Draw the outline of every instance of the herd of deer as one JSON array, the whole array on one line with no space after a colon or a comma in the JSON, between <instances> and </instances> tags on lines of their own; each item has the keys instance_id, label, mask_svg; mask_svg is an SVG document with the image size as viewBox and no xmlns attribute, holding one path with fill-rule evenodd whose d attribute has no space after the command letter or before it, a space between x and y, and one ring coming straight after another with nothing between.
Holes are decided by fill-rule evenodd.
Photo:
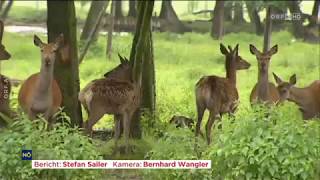
<instances>
[{"instance_id":1,"label":"herd of deer","mask_svg":"<svg viewBox=\"0 0 320 180\"><path fill-rule=\"evenodd\" d=\"M121 63L115 68L105 74L103 78L94 80L79 92L79 100L88 114L88 120L84 125L85 132L91 134L92 128L104 114L113 114L115 121L115 143L120 137L121 133L120 129L123 129L127 152L130 129L130 124L133 113L139 108L140 88L132 79L132 66L127 59L119 56ZM239 103L239 97L236 85L236 74L237 70L248 69L251 65L239 55L239 44L234 48L220 44L220 51L225 56L225 60L226 77L210 76L204 76L197 82L195 90L197 113L198 115L195 133L197 137L201 133L200 128L204 112L207 108L210 112L206 127L206 138L209 145L211 141L211 130L215 119L220 118L223 114L227 113L231 115L235 112ZM56 54L64 44L64 40L63 35L58 36L55 41L47 44L43 42L35 34L34 39L34 45L40 48L41 54L41 65L40 72L32 75L24 81L19 91L18 100L23 111L28 115L30 119L35 119L40 113L48 122L50 128L54 122L53 115L57 112L63 101L62 94L58 84L54 77L54 65L56 58ZM298 88L294 86L296 82L296 75L291 76L290 81L286 82L282 80L275 74L273 74L278 87L268 81L268 69L271 56L278 52L277 44L266 52L260 52L254 45L250 45L250 52L255 55L258 61L258 81L251 93L250 100L253 104L258 101L269 103L277 103L287 100L295 102L300 108L304 119L308 119L318 116L320 112L320 80L315 81L307 87L303 88ZM1 75L0 84L0 112L11 117L11 111L9 107L9 96L11 89L10 79ZM10 59L10 55L5 49L3 45L0 46L0 60ZM2 39L3 29L3 24L0 20L0 45ZM187 122L189 127L191 122Z\"/></svg>"}]
</instances>

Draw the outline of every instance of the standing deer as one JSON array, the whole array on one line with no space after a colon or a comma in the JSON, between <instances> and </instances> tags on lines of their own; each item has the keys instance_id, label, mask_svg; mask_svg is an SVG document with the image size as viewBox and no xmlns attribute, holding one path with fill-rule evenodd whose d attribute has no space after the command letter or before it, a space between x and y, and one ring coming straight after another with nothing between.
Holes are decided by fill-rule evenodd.
<instances>
[{"instance_id":1,"label":"standing deer","mask_svg":"<svg viewBox=\"0 0 320 180\"><path fill-rule=\"evenodd\" d=\"M7 116L11 116L12 115L9 104L10 103L10 99L11 85L9 78L0 74L0 113L2 113ZM2 21L0 19L0 61L5 60L7 60L11 58L11 56L9 52L7 52L4 45L2 45L2 41L4 29L4 25ZM0 121L0 125L1 124L5 122ZM0 119L2 119L1 117Z\"/></svg>"},{"instance_id":2,"label":"standing deer","mask_svg":"<svg viewBox=\"0 0 320 180\"><path fill-rule=\"evenodd\" d=\"M251 103L262 102L272 103L276 103L280 100L279 94L274 84L268 81L268 72L271 56L277 53L278 47L277 45L273 46L269 51L263 53L258 50L257 49L254 45L250 44L250 52L254 55L255 55L258 62L258 81L252 90L250 96L250 101Z\"/></svg>"},{"instance_id":3,"label":"standing deer","mask_svg":"<svg viewBox=\"0 0 320 180\"><path fill-rule=\"evenodd\" d=\"M277 88L279 92L281 101L287 100L291 101L295 103L299 106L299 110L301 111L303 115L303 119L310 119L316 117L320 117L320 80L317 80L312 83L308 86L304 88L298 88L294 86L296 83L296 76L295 74L291 76L289 82L286 82L282 80L274 73L273 74L274 78L278 86Z\"/></svg>"},{"instance_id":4,"label":"standing deer","mask_svg":"<svg viewBox=\"0 0 320 180\"><path fill-rule=\"evenodd\" d=\"M48 122L49 128L55 122L53 116L58 110L61 105L62 101L62 96L61 91L57 82L54 78L54 65L59 48L62 46L64 38L62 34L56 38L54 42L46 44L41 41L40 38L35 35L34 38L34 45L40 48L41 54L41 66L40 73L36 73L32 75L23 83L19 92L18 99L20 105L25 113L27 113L30 119L35 119L41 113Z\"/></svg>"},{"instance_id":5,"label":"standing deer","mask_svg":"<svg viewBox=\"0 0 320 180\"><path fill-rule=\"evenodd\" d=\"M85 124L85 129L88 134L91 134L92 128L101 118L105 114L113 114L115 118L115 145L117 149L117 143L120 137L121 133L121 123L123 126L123 128L126 146L126 152L128 152L129 143L130 125L133 114L139 106L140 100L139 102L140 92L139 87L132 80L132 67L127 59L123 58L119 55L121 63L115 68L109 72L105 74L105 78L95 80L89 83L79 94L79 100L84 106L87 111L89 116L88 120Z\"/></svg>"},{"instance_id":6,"label":"standing deer","mask_svg":"<svg viewBox=\"0 0 320 180\"><path fill-rule=\"evenodd\" d=\"M238 55L238 43L233 50L229 45L229 52L222 43L220 46L220 51L226 58L225 66L226 70L226 78L215 76L204 76L197 82L195 91L197 112L198 116L195 135L198 136L200 132L201 123L203 116L205 110L208 109L210 113L208 121L206 125L206 133L207 143L210 144L211 142L211 128L215 119L225 113L233 114L236 109L238 104L238 92L236 86L236 70L247 69L250 67L250 64Z\"/></svg>"}]
</instances>

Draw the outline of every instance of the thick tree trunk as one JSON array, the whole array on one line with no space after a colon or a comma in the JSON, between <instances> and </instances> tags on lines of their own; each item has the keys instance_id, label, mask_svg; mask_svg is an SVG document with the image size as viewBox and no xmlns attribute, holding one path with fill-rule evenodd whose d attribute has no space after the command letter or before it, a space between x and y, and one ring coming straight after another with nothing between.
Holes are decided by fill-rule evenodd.
<instances>
[{"instance_id":1,"label":"thick tree trunk","mask_svg":"<svg viewBox=\"0 0 320 180\"><path fill-rule=\"evenodd\" d=\"M91 4L86 20L85 24L82 31L80 38L80 40L87 40L89 37L92 30L96 23L99 16L100 12L105 10L107 6L109 1L92 1ZM94 37L97 37L98 31L95 32ZM97 38L93 38L95 39ZM100 25L100 22L99 23Z\"/></svg>"},{"instance_id":2,"label":"thick tree trunk","mask_svg":"<svg viewBox=\"0 0 320 180\"><path fill-rule=\"evenodd\" d=\"M136 0L130 0L129 3L129 9L128 16L131 17L136 17L137 13L136 8Z\"/></svg>"},{"instance_id":3,"label":"thick tree trunk","mask_svg":"<svg viewBox=\"0 0 320 180\"><path fill-rule=\"evenodd\" d=\"M293 26L293 35L297 38L304 38L304 29L302 19L302 13L299 5L299 1L297 0L292 0L294 1L289 1L287 2L289 7L290 13L293 14L299 14L301 18L299 19L295 19L291 21Z\"/></svg>"},{"instance_id":4,"label":"thick tree trunk","mask_svg":"<svg viewBox=\"0 0 320 180\"><path fill-rule=\"evenodd\" d=\"M140 84L141 90L141 107L135 114L132 120L131 129L131 136L137 138L141 137L140 118L142 109L147 109L154 113L154 94L155 92L152 86L155 84L154 79L154 69L152 44L151 27L151 19L154 3L154 1L139 1L138 5L139 9L137 22L137 26L133 42L130 56L130 60L133 65L133 78L136 83ZM144 69L147 67L152 69ZM150 75L152 77L146 77Z\"/></svg>"},{"instance_id":5,"label":"thick tree trunk","mask_svg":"<svg viewBox=\"0 0 320 180\"><path fill-rule=\"evenodd\" d=\"M78 100L78 94L80 86L79 83L79 66L77 52L77 40L76 31L77 33L76 24L75 9L73 1L47 1L47 18L48 38L48 42L52 42L56 37L62 33L64 36L64 45L59 51L57 59L55 62L54 76L58 83L62 92L63 100L63 104L64 110L70 118L73 125L82 126L82 119L81 108L80 104Z\"/></svg>"},{"instance_id":6,"label":"thick tree trunk","mask_svg":"<svg viewBox=\"0 0 320 180\"><path fill-rule=\"evenodd\" d=\"M232 3L229 2L225 4L224 11L224 20L227 21L231 22L232 20Z\"/></svg>"},{"instance_id":7,"label":"thick tree trunk","mask_svg":"<svg viewBox=\"0 0 320 180\"><path fill-rule=\"evenodd\" d=\"M13 0L9 0L5 8L4 9L2 14L1 15L1 19L4 21L7 17L11 8L13 4Z\"/></svg>"},{"instance_id":8,"label":"thick tree trunk","mask_svg":"<svg viewBox=\"0 0 320 180\"><path fill-rule=\"evenodd\" d=\"M258 11L254 3L255 2L252 2L246 1L246 5L248 12L251 24L254 26L255 26L255 31L257 35L262 35L264 30L263 31L263 26L261 22L260 17L258 13Z\"/></svg>"},{"instance_id":9,"label":"thick tree trunk","mask_svg":"<svg viewBox=\"0 0 320 180\"><path fill-rule=\"evenodd\" d=\"M5 3L5 0L0 0L0 13L2 11L4 3Z\"/></svg>"},{"instance_id":10,"label":"thick tree trunk","mask_svg":"<svg viewBox=\"0 0 320 180\"><path fill-rule=\"evenodd\" d=\"M235 2L234 5L234 14L233 23L236 24L241 24L245 22L243 11L243 3L241 2Z\"/></svg>"},{"instance_id":11,"label":"thick tree trunk","mask_svg":"<svg viewBox=\"0 0 320 180\"><path fill-rule=\"evenodd\" d=\"M115 4L115 19L119 20L120 19L123 17L122 8L122 1L121 0L117 0Z\"/></svg>"},{"instance_id":12,"label":"thick tree trunk","mask_svg":"<svg viewBox=\"0 0 320 180\"><path fill-rule=\"evenodd\" d=\"M319 0L315 0L314 5L312 11L312 15L310 19L309 27L315 26L317 23L320 23L319 20L320 16L319 18L320 13L319 15L320 2Z\"/></svg>"},{"instance_id":13,"label":"thick tree trunk","mask_svg":"<svg viewBox=\"0 0 320 180\"><path fill-rule=\"evenodd\" d=\"M164 22L161 28L163 32L164 31L169 31L177 33L191 32L191 29L185 26L179 19L176 13L173 8L171 0L165 0L161 2L163 3L162 4L160 13L159 18Z\"/></svg>"},{"instance_id":14,"label":"thick tree trunk","mask_svg":"<svg viewBox=\"0 0 320 180\"><path fill-rule=\"evenodd\" d=\"M106 52L106 56L110 58L108 59L111 59L112 49L112 35L114 27L115 10L115 0L112 1L111 10L111 14L110 12L111 16L109 26L107 38L107 45Z\"/></svg>"},{"instance_id":15,"label":"thick tree trunk","mask_svg":"<svg viewBox=\"0 0 320 180\"><path fill-rule=\"evenodd\" d=\"M216 1L216 4L214 10L214 16L212 21L211 36L212 37L215 39L222 39L223 35L224 27L223 28L224 14L224 1Z\"/></svg>"},{"instance_id":16,"label":"thick tree trunk","mask_svg":"<svg viewBox=\"0 0 320 180\"><path fill-rule=\"evenodd\" d=\"M266 23L264 33L264 37L263 52L267 52L270 48L271 39L272 27L272 21L271 16L272 10L270 6L267 8L266 19Z\"/></svg>"}]
</instances>

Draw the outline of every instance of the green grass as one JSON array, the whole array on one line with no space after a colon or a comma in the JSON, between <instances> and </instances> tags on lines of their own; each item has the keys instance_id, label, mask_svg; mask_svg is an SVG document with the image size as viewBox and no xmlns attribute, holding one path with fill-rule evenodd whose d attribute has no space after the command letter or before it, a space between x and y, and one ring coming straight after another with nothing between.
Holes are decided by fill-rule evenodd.
<instances>
[{"instance_id":1,"label":"green grass","mask_svg":"<svg viewBox=\"0 0 320 180\"><path fill-rule=\"evenodd\" d=\"M221 42L227 45L235 46L237 42L240 45L239 54L252 65L249 70L238 71L237 85L241 102L239 108L240 110L249 106L249 95L253 86L257 81L257 60L249 51L249 44L251 43L257 46L258 49L262 49L262 37L246 33L228 34L222 41L212 40L208 34L202 34L188 33L181 35L166 33L154 33L154 52L156 72L157 108L158 115L162 121L168 121L172 115L177 114L185 115L195 118L196 116L194 99L194 85L202 76L209 75L213 75L225 76L224 63L224 56L220 53L219 44ZM319 79L319 50L318 45L307 44L298 40L294 40L291 34L287 32L279 32L273 34L272 41L272 45L279 44L278 53L273 56L271 60L269 72L269 81L274 82L271 72L274 72L286 80L294 73L297 75L297 86L300 87L306 86L314 80ZM4 37L4 43L7 49L12 55L11 60L2 62L2 66L1 73L10 77L25 79L32 74L39 71L40 61L40 52L38 48L33 45L33 40L31 35L26 35L6 33ZM128 56L131 48L132 35L124 36L115 35L113 43L113 50L114 54L111 60L106 58L104 54L105 46L105 38L101 37L96 45L92 46L80 68L81 87L83 87L90 81L94 79L99 78L106 72L117 65L119 61L116 54L119 52L123 55ZM97 127L108 127L112 126L112 122L110 118L106 118L98 123ZM15 100L19 88L15 88L13 98ZM41 38L45 40L46 36Z\"/></svg>"}]
</instances>

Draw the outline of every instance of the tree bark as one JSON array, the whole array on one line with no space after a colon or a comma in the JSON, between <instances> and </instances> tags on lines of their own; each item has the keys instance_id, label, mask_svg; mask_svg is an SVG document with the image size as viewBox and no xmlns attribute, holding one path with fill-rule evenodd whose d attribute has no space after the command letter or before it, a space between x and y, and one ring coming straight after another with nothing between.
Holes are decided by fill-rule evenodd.
<instances>
[{"instance_id":1,"label":"tree bark","mask_svg":"<svg viewBox=\"0 0 320 180\"><path fill-rule=\"evenodd\" d=\"M177 33L191 32L191 29L185 26L179 19L176 13L173 8L172 4L172 0L163 0L160 13L159 18L167 24L165 25L164 25L160 28L164 31L169 31Z\"/></svg>"},{"instance_id":2,"label":"tree bark","mask_svg":"<svg viewBox=\"0 0 320 180\"><path fill-rule=\"evenodd\" d=\"M111 59L112 49L112 35L114 27L115 10L115 0L112 1L111 10L111 17L109 25L108 33L107 37L107 41L106 56L110 58L108 59Z\"/></svg>"},{"instance_id":3,"label":"tree bark","mask_svg":"<svg viewBox=\"0 0 320 180\"><path fill-rule=\"evenodd\" d=\"M83 30L80 37L80 40L84 40L88 39L92 30L96 23L98 18L101 11L105 10L107 6L109 1L92 1L91 4L86 20L85 24L83 28ZM97 30L93 37L97 37L98 31ZM95 40L98 38L94 38ZM99 23L100 25L100 22Z\"/></svg>"},{"instance_id":4,"label":"tree bark","mask_svg":"<svg viewBox=\"0 0 320 180\"><path fill-rule=\"evenodd\" d=\"M264 37L263 52L266 53L270 48L271 39L272 27L272 23L271 16L272 10L270 6L267 8L266 19L266 23L264 33Z\"/></svg>"},{"instance_id":5,"label":"tree bark","mask_svg":"<svg viewBox=\"0 0 320 180\"><path fill-rule=\"evenodd\" d=\"M255 31L257 35L262 35L264 30L263 31L263 26L260 19L260 16L259 16L257 8L255 6L254 2L252 2L246 1L246 5L248 12L251 24L254 26L255 26Z\"/></svg>"},{"instance_id":6,"label":"tree bark","mask_svg":"<svg viewBox=\"0 0 320 180\"><path fill-rule=\"evenodd\" d=\"M297 0L295 0L291 1L287 1L289 8L291 14L300 15L300 19L295 19L291 21L293 26L293 35L297 38L304 38L304 29L302 19L302 13L299 5L299 1Z\"/></svg>"},{"instance_id":7,"label":"tree bark","mask_svg":"<svg viewBox=\"0 0 320 180\"><path fill-rule=\"evenodd\" d=\"M66 113L70 118L73 125L76 125L82 127L82 119L81 108L80 104L78 100L78 94L80 86L79 81L79 67L77 51L77 38L76 33L77 31L76 26L75 7L73 1L47 1L47 18L48 38L48 42L52 42L56 37L62 33L64 36L64 46L60 49L55 62L54 75L55 79L57 80L61 90L62 94L63 100L62 104Z\"/></svg>"},{"instance_id":8,"label":"tree bark","mask_svg":"<svg viewBox=\"0 0 320 180\"><path fill-rule=\"evenodd\" d=\"M240 0L240 2L234 2L234 14L233 23L236 24L241 24L245 22L243 11L243 4Z\"/></svg>"},{"instance_id":9,"label":"tree bark","mask_svg":"<svg viewBox=\"0 0 320 180\"><path fill-rule=\"evenodd\" d=\"M214 10L214 16L212 21L211 36L212 37L215 39L222 39L223 35L224 27L223 28L224 16L224 1L216 1L216 4Z\"/></svg>"},{"instance_id":10,"label":"tree bark","mask_svg":"<svg viewBox=\"0 0 320 180\"><path fill-rule=\"evenodd\" d=\"M131 17L136 17L137 13L136 8L136 0L130 0L129 3L129 9L128 16Z\"/></svg>"},{"instance_id":11,"label":"tree bark","mask_svg":"<svg viewBox=\"0 0 320 180\"><path fill-rule=\"evenodd\" d=\"M122 1L121 0L117 0L115 4L115 19L119 20L120 19L123 17L122 8Z\"/></svg>"},{"instance_id":12,"label":"tree bark","mask_svg":"<svg viewBox=\"0 0 320 180\"><path fill-rule=\"evenodd\" d=\"M5 8L4 9L3 13L1 15L1 19L4 21L7 17L11 8L13 4L13 0L9 0Z\"/></svg>"},{"instance_id":13,"label":"tree bark","mask_svg":"<svg viewBox=\"0 0 320 180\"><path fill-rule=\"evenodd\" d=\"M130 60L133 65L133 77L134 81L140 85L141 89L141 106L139 110L134 114L131 125L131 136L137 138L141 138L140 118L142 110L147 109L151 111L149 112L154 112L154 100L155 92L153 88L154 84L154 69L152 44L151 27L151 19L154 3L154 1L139 1L138 4L139 9L137 22L137 26L133 42L130 56ZM147 67L152 69L144 69Z\"/></svg>"}]
</instances>

